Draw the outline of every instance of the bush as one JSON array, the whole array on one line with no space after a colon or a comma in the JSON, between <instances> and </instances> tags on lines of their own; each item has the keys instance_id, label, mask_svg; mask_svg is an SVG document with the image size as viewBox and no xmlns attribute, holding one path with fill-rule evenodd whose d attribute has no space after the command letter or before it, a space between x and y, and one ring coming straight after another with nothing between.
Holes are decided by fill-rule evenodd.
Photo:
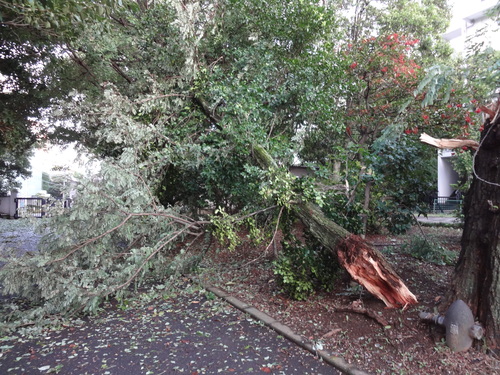
<instances>
[{"instance_id":1,"label":"bush","mask_svg":"<svg viewBox=\"0 0 500 375\"><path fill-rule=\"evenodd\" d=\"M317 244L303 244L297 241L293 243L283 241L283 249L278 259L274 261L274 273L282 290L292 298L298 300L304 300L316 290L323 290L328 291L332 289L338 274L339 266L333 254L323 247Z\"/></svg>"},{"instance_id":2,"label":"bush","mask_svg":"<svg viewBox=\"0 0 500 375\"><path fill-rule=\"evenodd\" d=\"M411 228L414 223L414 218L413 213L411 210L396 204L398 203L391 200L378 199L376 203L375 208L377 221L382 222L387 230L392 234L397 235L406 233Z\"/></svg>"},{"instance_id":3,"label":"bush","mask_svg":"<svg viewBox=\"0 0 500 375\"><path fill-rule=\"evenodd\" d=\"M457 253L447 249L435 239L429 239L422 236L415 236L410 239L410 241L402 245L402 251L416 258L424 261L441 265L455 265L457 258Z\"/></svg>"},{"instance_id":4,"label":"bush","mask_svg":"<svg viewBox=\"0 0 500 375\"><path fill-rule=\"evenodd\" d=\"M363 212L362 205L359 203L354 202L350 203L347 197L343 194L329 192L326 197L323 204L322 209L327 217L353 234L360 234L363 228L362 223L361 216Z\"/></svg>"}]
</instances>

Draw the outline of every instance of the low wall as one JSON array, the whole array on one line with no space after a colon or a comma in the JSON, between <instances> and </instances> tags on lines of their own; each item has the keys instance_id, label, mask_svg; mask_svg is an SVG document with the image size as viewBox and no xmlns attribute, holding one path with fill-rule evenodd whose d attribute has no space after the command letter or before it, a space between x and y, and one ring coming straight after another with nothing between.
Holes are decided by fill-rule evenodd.
<instances>
[{"instance_id":1,"label":"low wall","mask_svg":"<svg viewBox=\"0 0 500 375\"><path fill-rule=\"evenodd\" d=\"M11 192L10 196L0 197L0 217L14 218L14 217L16 213L16 204L15 200L17 197L18 193L16 192Z\"/></svg>"}]
</instances>

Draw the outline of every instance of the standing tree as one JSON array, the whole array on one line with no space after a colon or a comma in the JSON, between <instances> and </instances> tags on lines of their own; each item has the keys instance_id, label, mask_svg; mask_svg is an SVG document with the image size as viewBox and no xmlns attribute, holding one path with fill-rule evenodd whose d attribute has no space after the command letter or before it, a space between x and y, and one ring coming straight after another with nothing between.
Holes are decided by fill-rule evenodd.
<instances>
[{"instance_id":1,"label":"standing tree","mask_svg":"<svg viewBox=\"0 0 500 375\"><path fill-rule=\"evenodd\" d=\"M477 43L472 45L471 52L458 68L437 66L430 70L419 88L424 89L427 95L422 103L430 106L429 112L442 117L445 122L451 118L436 111L436 106L462 114L459 126L447 126L446 131L468 137L479 134L479 142L460 139L455 142L465 142L463 146L473 152L472 165L472 183L465 197L464 213L465 217L460 256L456 267L452 286L445 302L445 308L456 299L463 299L472 310L474 315L484 326L486 339L489 348L498 353L500 346L500 247L499 241L500 231L499 211L500 193L500 170L498 161L500 156L500 111L498 92L500 85L498 68L500 61L498 53ZM480 119L474 122L474 112L483 113L483 123L479 128L470 126L475 123L481 123ZM499 25L500 4L490 14ZM445 142L445 148L454 147ZM443 146L438 142L437 147ZM488 102L492 104L481 105Z\"/></svg>"},{"instance_id":2,"label":"standing tree","mask_svg":"<svg viewBox=\"0 0 500 375\"><path fill-rule=\"evenodd\" d=\"M81 1L72 0L66 1L8 1L0 0L0 177L0 193L19 186L18 178L30 176L29 159L32 147L38 142L46 141L50 133L45 121L42 121L55 101L67 97L68 92L80 86L83 81L78 78L78 71L64 52L64 46L78 35L84 23L90 19L97 20L110 9L110 1L93 2L81 7Z\"/></svg>"},{"instance_id":3,"label":"standing tree","mask_svg":"<svg viewBox=\"0 0 500 375\"><path fill-rule=\"evenodd\" d=\"M344 124L346 128L341 137L332 135L330 129L319 126L306 133L300 155L304 160L327 167L336 179L345 181L346 189L341 192L329 192L329 202L337 210L350 211L352 216L362 217L362 225L353 225L357 231L365 233L369 228L377 228L381 223L395 233L406 231L414 221L413 212L426 210L425 198L431 191L435 173L429 173L428 165L433 163L434 155L417 143L417 134L423 127L420 103L414 100L413 94L424 72L423 65L448 59L451 51L442 41L441 35L448 23L449 10L444 1L434 0L420 2L401 0L361 1L346 4L352 15L350 22L344 29L345 35L344 53L349 64L345 76L346 86L351 89L345 94ZM427 162L415 162L400 175L404 179L394 179L392 173L385 173L381 165L407 160L425 158ZM406 150L397 150L392 146L398 142L412 145Z\"/></svg>"},{"instance_id":4,"label":"standing tree","mask_svg":"<svg viewBox=\"0 0 500 375\"><path fill-rule=\"evenodd\" d=\"M464 210L465 214L464 230L462 237L462 250L457 264L453 281L453 288L449 297L453 299L462 298L472 309L474 314L484 325L487 339L491 349L497 350L500 346L500 262L499 258L500 250L500 169L498 163L492 161L499 160L500 154L500 140L498 136L500 129L500 114L497 104L493 115L487 118L484 124L484 129L481 134L480 145L474 157L474 177L468 193L466 194Z\"/></svg>"}]
</instances>

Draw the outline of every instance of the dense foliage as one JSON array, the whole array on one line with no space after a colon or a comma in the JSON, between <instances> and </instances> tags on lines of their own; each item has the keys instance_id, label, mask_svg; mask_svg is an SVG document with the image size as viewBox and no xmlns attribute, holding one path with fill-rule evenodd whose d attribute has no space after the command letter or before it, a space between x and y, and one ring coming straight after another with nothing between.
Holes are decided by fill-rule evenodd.
<instances>
[{"instance_id":1,"label":"dense foliage","mask_svg":"<svg viewBox=\"0 0 500 375\"><path fill-rule=\"evenodd\" d=\"M34 144L45 141L48 136L47 122L43 120L54 101L66 97L69 92L79 87L85 82L81 80L77 69L64 54L65 49L71 49L70 41L75 39L81 30L81 24L91 18L95 21L102 19L112 2L87 3L76 0L64 1L1 1L0 2L0 169L0 192L6 192L13 188L19 187L19 177L30 176L29 159ZM68 137L59 138L55 141L62 142L67 141Z\"/></svg>"},{"instance_id":2,"label":"dense foliage","mask_svg":"<svg viewBox=\"0 0 500 375\"><path fill-rule=\"evenodd\" d=\"M90 84L76 86L67 99L55 97L51 104L51 119L60 119L54 134L68 134L90 148L102 161L99 175L82 184L72 211L45 221L42 251L34 257L13 259L0 271L5 292L18 294L40 304L26 319L56 312L95 311L102 297L125 293L131 283L168 276L179 259L194 257L186 253L190 243L203 237L202 226L209 224L201 215L219 215L212 220L222 228L227 213L248 212L274 205L274 199L290 205L287 199L297 195L292 179L284 186L283 171L293 158L292 138L305 121L329 122L332 128L343 126L332 118L338 103L329 99L340 96L344 87L335 83L344 72L344 65L331 45L335 24L332 9L300 2L286 5L276 1L269 10L259 0L210 3L159 2L148 8L130 3L111 17L98 23L87 23L83 32L73 40L69 56L79 65L80 73ZM264 144L282 164L268 176L252 160L252 144ZM296 28L287 28L284 19L296 22ZM187 248L179 249L176 244L185 241Z\"/></svg>"},{"instance_id":3,"label":"dense foliage","mask_svg":"<svg viewBox=\"0 0 500 375\"><path fill-rule=\"evenodd\" d=\"M320 290L329 291L333 289L338 278L339 272L339 267L332 253L314 241L305 242L305 244L298 241L290 242L284 241L283 248L279 256L274 262L274 273L278 283L283 291L292 298L298 300L305 300L315 291Z\"/></svg>"},{"instance_id":4,"label":"dense foliage","mask_svg":"<svg viewBox=\"0 0 500 375\"><path fill-rule=\"evenodd\" d=\"M325 211L355 232L363 232L382 217L389 228L397 233L405 229L413 211L419 207L432 179L430 157L414 143L419 129L433 125L422 114L419 100L415 101L414 92L432 55L428 47L437 45L448 14L441 1L397 1L383 1L384 8L358 9L357 23L349 23L337 2L277 1L252 0L117 2L112 9L107 2L93 2L87 8L75 0L65 6L60 2L16 2L18 8L1 5L29 23L20 27L15 16L3 24L8 30L28 30L25 45L34 45L32 29L42 31L48 56L58 61L42 63L43 68L58 67L43 75L59 92L43 98L48 101L27 108L45 111L50 123L42 129L45 136L59 140L77 140L101 160L101 172L82 183L73 209L44 222L42 251L34 256L12 259L0 272L5 291L26 297L39 304L25 320L57 312L95 311L101 299L109 295L123 296L132 285L152 278L161 279L196 262L203 252L200 242L208 231L223 233L236 245L235 225L247 223L257 237L276 228L282 211L304 198L325 206ZM264 146L276 161L270 170L263 170L255 160L255 145ZM316 175L298 181L287 170L296 162L310 164ZM32 11L31 3L39 4L45 11ZM398 15L402 8L408 14L404 23ZM435 59L447 58L444 46Z\"/></svg>"}]
</instances>

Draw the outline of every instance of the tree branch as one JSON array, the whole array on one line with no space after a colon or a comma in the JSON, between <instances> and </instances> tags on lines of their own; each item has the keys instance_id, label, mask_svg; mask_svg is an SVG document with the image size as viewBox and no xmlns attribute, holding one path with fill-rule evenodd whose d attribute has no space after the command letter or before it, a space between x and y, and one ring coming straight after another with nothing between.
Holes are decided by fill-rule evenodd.
<instances>
[{"instance_id":1,"label":"tree branch","mask_svg":"<svg viewBox=\"0 0 500 375\"><path fill-rule=\"evenodd\" d=\"M207 102L202 98L195 96L193 98L193 102L198 106L199 106L202 111L205 115L211 122L213 124L219 129L221 129L221 127L217 124L221 121L221 117L216 114L215 111L211 110Z\"/></svg>"},{"instance_id":2,"label":"tree branch","mask_svg":"<svg viewBox=\"0 0 500 375\"><path fill-rule=\"evenodd\" d=\"M134 82L134 79L130 78L127 74L125 74L116 61L112 60L110 60L111 65L114 70L123 78L130 84Z\"/></svg>"}]
</instances>

